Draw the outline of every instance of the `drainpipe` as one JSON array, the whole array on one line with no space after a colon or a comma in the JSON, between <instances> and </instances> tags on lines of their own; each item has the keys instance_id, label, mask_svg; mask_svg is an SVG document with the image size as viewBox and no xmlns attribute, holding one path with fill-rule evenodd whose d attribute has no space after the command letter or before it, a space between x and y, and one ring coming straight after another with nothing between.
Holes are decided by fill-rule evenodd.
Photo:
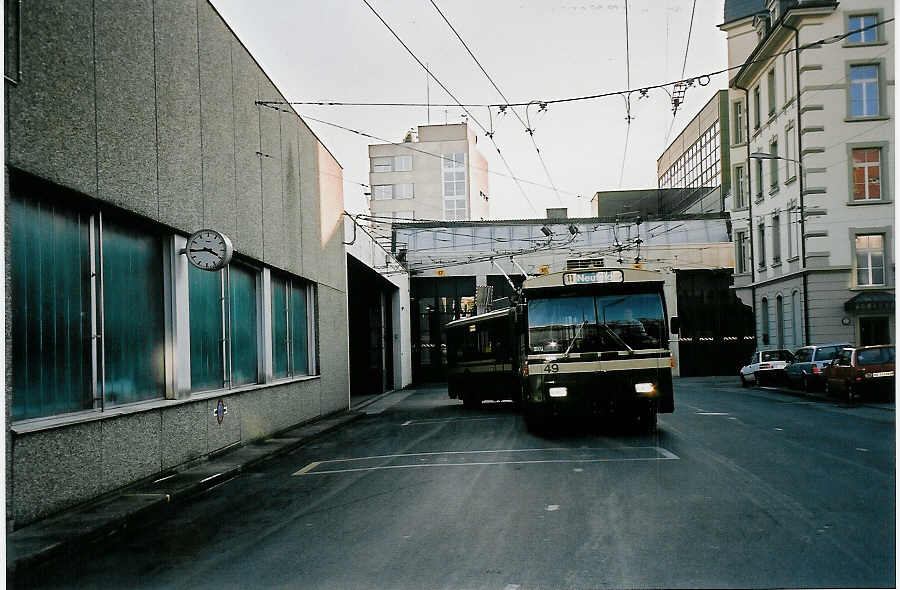
<instances>
[{"instance_id":1,"label":"drainpipe","mask_svg":"<svg viewBox=\"0 0 900 590\"><path fill-rule=\"evenodd\" d=\"M798 151L797 158L800 166L798 183L800 194L799 198L801 245L802 288L803 292L802 300L804 315L803 319L804 323L804 345L810 345L809 324L808 293L808 278L806 252L805 217L805 206L804 197L806 169L802 158L802 118L800 84L800 57L799 30L785 21L782 26L794 32L795 62L795 95L797 115L797 121L796 130Z\"/></svg>"},{"instance_id":2,"label":"drainpipe","mask_svg":"<svg viewBox=\"0 0 900 590\"><path fill-rule=\"evenodd\" d=\"M756 335L757 317L757 310L755 294L755 271L756 265L754 245L754 227L752 214L753 208L752 181L752 171L750 165L750 126L749 122L750 116L749 89L740 86L735 83L735 88L743 91L745 96L745 129L746 151L746 173L748 192L747 196L748 202L748 238L750 246L751 288L752 307L754 318L754 336Z\"/></svg>"}]
</instances>

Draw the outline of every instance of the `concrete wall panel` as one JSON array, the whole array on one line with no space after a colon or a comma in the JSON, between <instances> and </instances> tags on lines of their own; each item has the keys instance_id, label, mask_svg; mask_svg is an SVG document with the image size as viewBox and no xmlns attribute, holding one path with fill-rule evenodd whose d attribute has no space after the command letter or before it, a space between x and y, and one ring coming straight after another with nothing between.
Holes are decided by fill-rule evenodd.
<instances>
[{"instance_id":1,"label":"concrete wall panel","mask_svg":"<svg viewBox=\"0 0 900 590\"><path fill-rule=\"evenodd\" d=\"M161 468L161 417L159 411L150 411L143 413L126 415L101 421L101 482L104 490L110 490L159 472Z\"/></svg>"},{"instance_id":2,"label":"concrete wall panel","mask_svg":"<svg viewBox=\"0 0 900 590\"><path fill-rule=\"evenodd\" d=\"M207 449L207 439L206 402L181 405L162 411L162 423L161 470L169 469L204 454Z\"/></svg>"},{"instance_id":3,"label":"concrete wall panel","mask_svg":"<svg viewBox=\"0 0 900 590\"><path fill-rule=\"evenodd\" d=\"M218 229L230 236L235 234L236 221L233 211L235 195L234 113L231 54L232 35L213 8L206 2L199 2L200 91L203 149L203 180L204 226Z\"/></svg>"},{"instance_id":4,"label":"concrete wall panel","mask_svg":"<svg viewBox=\"0 0 900 590\"><path fill-rule=\"evenodd\" d=\"M97 187L96 128L94 89L93 40L94 32L92 8L91 3L62 3L51 0L37 0L24 6L21 27L21 78L17 86L6 84L6 106L9 114L7 163L18 168L89 195L95 195Z\"/></svg>"},{"instance_id":5,"label":"concrete wall panel","mask_svg":"<svg viewBox=\"0 0 900 590\"><path fill-rule=\"evenodd\" d=\"M321 267L319 272L320 282L330 286L342 292L346 292L346 258L344 254L343 193L343 179L341 167L327 150L321 144L317 144L318 164L318 195L319 205L318 226L320 230L320 239L313 249L320 252L317 264ZM322 264L326 260L336 262L328 264Z\"/></svg>"},{"instance_id":6,"label":"concrete wall panel","mask_svg":"<svg viewBox=\"0 0 900 590\"><path fill-rule=\"evenodd\" d=\"M349 405L349 338L347 328L347 312L346 293L320 285L318 290L319 330L320 358L320 370L322 377L321 400L321 412L324 414L342 409L347 409Z\"/></svg>"},{"instance_id":7,"label":"concrete wall panel","mask_svg":"<svg viewBox=\"0 0 900 590\"><path fill-rule=\"evenodd\" d=\"M282 175L284 212L285 246L288 256L288 270L299 275L303 275L303 261L301 253L301 241L302 233L301 223L302 197L306 196L301 189L301 175L300 168L301 164L298 128L300 124L296 116L292 113L285 113L280 113L282 160Z\"/></svg>"},{"instance_id":8,"label":"concrete wall panel","mask_svg":"<svg viewBox=\"0 0 900 590\"><path fill-rule=\"evenodd\" d=\"M203 219L202 166L197 11L197 4L174 0L155 0L154 11L156 42L156 108L158 143L158 165L159 221L189 231L200 229Z\"/></svg>"},{"instance_id":9,"label":"concrete wall panel","mask_svg":"<svg viewBox=\"0 0 900 590\"><path fill-rule=\"evenodd\" d=\"M321 259L321 242L322 232L319 222L321 216L320 209L320 197L319 174L317 157L318 143L315 137L305 124L298 123L298 131L301 152L306 156L303 160L300 176L302 201L301 236L302 242L301 253L303 265L303 276L314 281L320 281L324 270Z\"/></svg>"},{"instance_id":10,"label":"concrete wall panel","mask_svg":"<svg viewBox=\"0 0 900 590\"><path fill-rule=\"evenodd\" d=\"M235 137L236 184L234 209L235 229L233 240L236 251L258 259L263 259L263 240L261 174L260 141L260 110L264 108L254 104L258 97L257 67L247 52L237 41L232 40L233 90Z\"/></svg>"},{"instance_id":11,"label":"concrete wall panel","mask_svg":"<svg viewBox=\"0 0 900 590\"><path fill-rule=\"evenodd\" d=\"M156 175L156 128L153 14L153 4L113 0L95 0L95 49L96 81L98 198L155 219L159 212Z\"/></svg>"},{"instance_id":12,"label":"concrete wall panel","mask_svg":"<svg viewBox=\"0 0 900 590\"><path fill-rule=\"evenodd\" d=\"M88 499L102 492L101 475L101 429L99 421L43 432L16 436L12 450L15 478L13 488L7 487L7 493L13 497L13 512L9 516L17 523L30 521L40 516Z\"/></svg>"},{"instance_id":13,"label":"concrete wall panel","mask_svg":"<svg viewBox=\"0 0 900 590\"><path fill-rule=\"evenodd\" d=\"M262 107L260 111L260 116L262 183L262 214L264 242L264 259L282 269L288 266L289 253L285 247L283 176L282 177L281 147L282 143L281 132L281 113L274 109ZM268 79L260 74L260 101L279 101L283 99Z\"/></svg>"}]
</instances>

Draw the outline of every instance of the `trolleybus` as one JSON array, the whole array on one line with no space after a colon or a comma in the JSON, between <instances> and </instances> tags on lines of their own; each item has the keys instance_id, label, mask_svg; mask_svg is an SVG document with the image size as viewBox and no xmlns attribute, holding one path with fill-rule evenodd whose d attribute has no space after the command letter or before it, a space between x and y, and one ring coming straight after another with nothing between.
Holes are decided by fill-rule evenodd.
<instances>
[{"instance_id":1,"label":"trolleybus","mask_svg":"<svg viewBox=\"0 0 900 590\"><path fill-rule=\"evenodd\" d=\"M672 377L673 362L669 348L669 331L677 332L677 317L668 325L662 277L659 272L627 268L595 268L554 273L526 279L522 287L525 302L522 352L522 408L529 427L542 427L552 416L564 414L611 413L633 419L641 426L651 430L656 424L657 413L674 412Z\"/></svg>"}]
</instances>

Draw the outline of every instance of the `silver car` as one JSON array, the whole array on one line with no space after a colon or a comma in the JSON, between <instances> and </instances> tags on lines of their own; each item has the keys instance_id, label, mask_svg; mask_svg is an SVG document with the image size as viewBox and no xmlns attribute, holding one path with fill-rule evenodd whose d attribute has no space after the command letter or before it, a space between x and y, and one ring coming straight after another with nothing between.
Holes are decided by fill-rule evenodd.
<instances>
[{"instance_id":1,"label":"silver car","mask_svg":"<svg viewBox=\"0 0 900 590\"><path fill-rule=\"evenodd\" d=\"M844 342L801 347L794 352L794 361L786 367L785 372L789 386L794 387L798 386L804 391L810 391L821 388L824 384L824 370L837 356L842 349L852 345Z\"/></svg>"}]
</instances>

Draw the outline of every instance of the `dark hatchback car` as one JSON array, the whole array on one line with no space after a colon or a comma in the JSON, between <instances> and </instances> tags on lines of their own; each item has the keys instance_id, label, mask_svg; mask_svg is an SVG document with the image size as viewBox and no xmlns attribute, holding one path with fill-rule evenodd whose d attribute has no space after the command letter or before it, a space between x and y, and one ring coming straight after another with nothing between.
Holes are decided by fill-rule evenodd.
<instances>
[{"instance_id":1,"label":"dark hatchback car","mask_svg":"<svg viewBox=\"0 0 900 590\"><path fill-rule=\"evenodd\" d=\"M824 386L824 370L838 355L841 349L852 347L849 342L834 343L801 347L794 352L794 361L785 368L785 375L790 387L800 387L804 392L819 389Z\"/></svg>"},{"instance_id":2,"label":"dark hatchback car","mask_svg":"<svg viewBox=\"0 0 900 590\"><path fill-rule=\"evenodd\" d=\"M893 399L895 384L895 348L892 344L854 348L844 348L824 372L826 394L847 398L851 401L858 398L865 397L880 399Z\"/></svg>"}]
</instances>

